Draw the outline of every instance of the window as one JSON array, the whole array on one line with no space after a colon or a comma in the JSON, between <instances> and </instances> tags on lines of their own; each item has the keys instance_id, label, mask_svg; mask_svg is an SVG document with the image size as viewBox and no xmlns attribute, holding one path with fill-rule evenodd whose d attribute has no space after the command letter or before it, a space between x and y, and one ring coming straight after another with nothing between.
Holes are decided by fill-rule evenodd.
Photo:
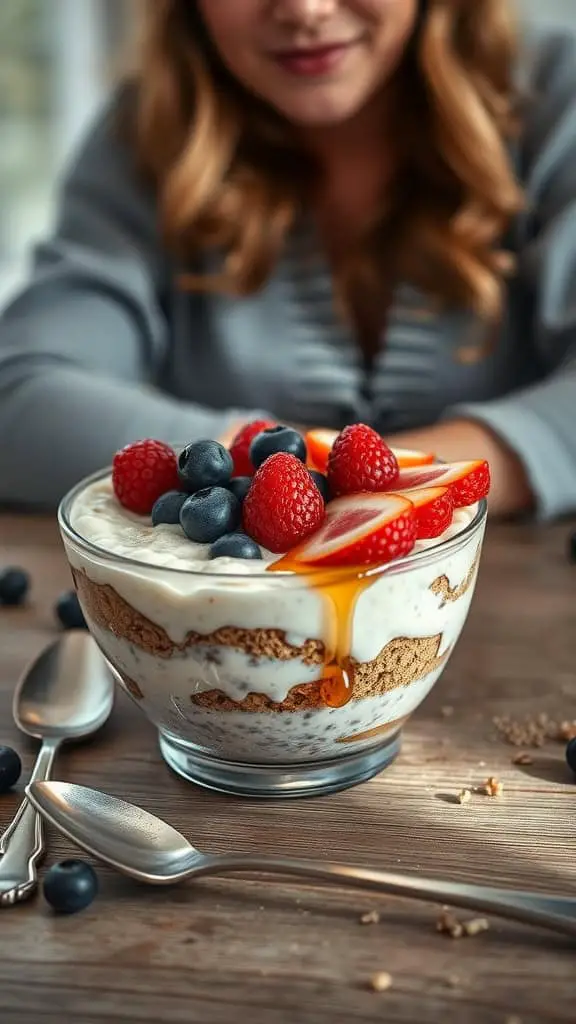
<instances>
[{"instance_id":1,"label":"window","mask_svg":"<svg viewBox=\"0 0 576 1024\"><path fill-rule=\"evenodd\" d=\"M21 272L29 245L46 231L51 216L53 187L58 171L101 99L105 90L109 57L119 30L118 12L122 10L124 0L0 0L0 300L12 289Z\"/></svg>"}]
</instances>

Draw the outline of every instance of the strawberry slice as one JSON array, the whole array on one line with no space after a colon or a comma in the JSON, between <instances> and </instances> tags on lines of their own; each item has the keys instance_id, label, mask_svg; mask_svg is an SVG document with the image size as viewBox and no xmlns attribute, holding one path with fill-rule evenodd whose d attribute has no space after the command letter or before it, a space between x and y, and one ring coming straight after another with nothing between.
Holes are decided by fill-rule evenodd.
<instances>
[{"instance_id":1,"label":"strawberry slice","mask_svg":"<svg viewBox=\"0 0 576 1024\"><path fill-rule=\"evenodd\" d=\"M289 561L321 567L374 565L385 563L408 554L414 546L417 530L417 515L411 500L401 495L378 493L362 493L336 499L327 505L324 524L309 538L289 553Z\"/></svg>"},{"instance_id":2,"label":"strawberry slice","mask_svg":"<svg viewBox=\"0 0 576 1024\"><path fill-rule=\"evenodd\" d=\"M410 491L408 496L415 508L418 523L417 528L417 539L429 539L441 536L451 523L454 509L454 503L450 486L417 489Z\"/></svg>"},{"instance_id":3,"label":"strawberry slice","mask_svg":"<svg viewBox=\"0 0 576 1024\"><path fill-rule=\"evenodd\" d=\"M326 429L318 429L306 432L305 439L310 467L315 469L326 474L329 453L338 435L338 431Z\"/></svg>"},{"instance_id":4,"label":"strawberry slice","mask_svg":"<svg viewBox=\"0 0 576 1024\"><path fill-rule=\"evenodd\" d=\"M490 487L490 473L488 463L484 460L450 463L402 470L394 486L394 493L406 494L412 498L411 492L416 489L432 486L437 487L449 485L455 508L471 505L488 495Z\"/></svg>"},{"instance_id":5,"label":"strawberry slice","mask_svg":"<svg viewBox=\"0 0 576 1024\"><path fill-rule=\"evenodd\" d=\"M338 435L337 431L326 429L318 429L307 432L305 436L308 454L309 467L326 474L329 454ZM434 463L434 454L412 449L392 448L392 451L396 458L400 468L407 468Z\"/></svg>"}]
</instances>

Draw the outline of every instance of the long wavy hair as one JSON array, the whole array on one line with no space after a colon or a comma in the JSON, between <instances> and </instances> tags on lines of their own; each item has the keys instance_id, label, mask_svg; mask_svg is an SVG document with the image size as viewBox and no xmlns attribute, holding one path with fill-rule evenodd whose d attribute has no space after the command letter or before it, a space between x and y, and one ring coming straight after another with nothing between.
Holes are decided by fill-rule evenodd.
<instances>
[{"instance_id":1,"label":"long wavy hair","mask_svg":"<svg viewBox=\"0 0 576 1024\"><path fill-rule=\"evenodd\" d=\"M509 157L510 141L518 129L518 105L513 82L517 38L507 0L423 0L416 30L390 86L397 91L393 108L399 112L393 181L386 203L335 275L344 303L356 283L369 282L382 292L401 281L412 283L445 307L468 308L486 320L497 319L502 309L504 279L513 263L501 245L509 224L523 202ZM318 171L309 155L302 153L291 125L242 88L225 69L208 37L194 3L189 0L146 0L137 81L134 138L140 165L153 184L158 199L162 231L169 249L190 272L183 275L182 285L195 290L222 290L242 297L257 291L269 277L290 230L317 184ZM221 274L206 276L193 272L199 252L215 247L223 254Z\"/></svg>"}]
</instances>

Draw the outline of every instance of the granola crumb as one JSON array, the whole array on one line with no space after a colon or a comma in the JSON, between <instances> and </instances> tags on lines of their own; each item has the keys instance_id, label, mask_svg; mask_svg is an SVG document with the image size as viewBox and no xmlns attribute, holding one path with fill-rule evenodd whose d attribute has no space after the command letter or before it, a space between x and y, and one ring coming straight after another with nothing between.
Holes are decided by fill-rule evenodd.
<instances>
[{"instance_id":1,"label":"granola crumb","mask_svg":"<svg viewBox=\"0 0 576 1024\"><path fill-rule=\"evenodd\" d=\"M450 974L444 978L444 982L448 988L455 988L459 987L460 983L460 977L454 974Z\"/></svg>"},{"instance_id":2,"label":"granola crumb","mask_svg":"<svg viewBox=\"0 0 576 1024\"><path fill-rule=\"evenodd\" d=\"M450 705L446 705L441 708L441 713L444 718L448 718L453 716L454 712L454 707Z\"/></svg>"},{"instance_id":3,"label":"granola crumb","mask_svg":"<svg viewBox=\"0 0 576 1024\"><path fill-rule=\"evenodd\" d=\"M463 937L464 931L462 924L457 919L447 908L444 908L438 918L436 924L436 928L437 932L448 935L453 938L457 939Z\"/></svg>"},{"instance_id":4,"label":"granola crumb","mask_svg":"<svg viewBox=\"0 0 576 1024\"><path fill-rule=\"evenodd\" d=\"M370 988L375 992L383 992L389 989L392 984L392 977L388 972L382 971L374 974L370 980Z\"/></svg>"},{"instance_id":5,"label":"granola crumb","mask_svg":"<svg viewBox=\"0 0 576 1024\"><path fill-rule=\"evenodd\" d=\"M565 742L576 737L576 720L555 721L544 711L535 716L526 718L522 720L514 720L507 716L493 718L493 722L500 737L507 743L513 746L528 748L541 748L546 742L553 741Z\"/></svg>"},{"instance_id":6,"label":"granola crumb","mask_svg":"<svg viewBox=\"0 0 576 1024\"><path fill-rule=\"evenodd\" d=\"M457 797L457 802L462 805L470 801L471 797L471 791L468 789L464 789L460 791Z\"/></svg>"},{"instance_id":7,"label":"granola crumb","mask_svg":"<svg viewBox=\"0 0 576 1024\"><path fill-rule=\"evenodd\" d=\"M533 758L528 752L521 752L512 758L512 764L517 765L531 765L534 763Z\"/></svg>"},{"instance_id":8,"label":"granola crumb","mask_svg":"<svg viewBox=\"0 0 576 1024\"><path fill-rule=\"evenodd\" d=\"M559 725L557 738L561 741L569 741L576 738L576 720L571 721L564 721Z\"/></svg>"},{"instance_id":9,"label":"granola crumb","mask_svg":"<svg viewBox=\"0 0 576 1024\"><path fill-rule=\"evenodd\" d=\"M473 937L489 929L489 921L485 918L473 918L463 924L464 934L469 937Z\"/></svg>"},{"instance_id":10,"label":"granola crumb","mask_svg":"<svg viewBox=\"0 0 576 1024\"><path fill-rule=\"evenodd\" d=\"M360 923L364 925L375 924L380 923L380 915L376 910L372 910L361 915L360 919Z\"/></svg>"},{"instance_id":11,"label":"granola crumb","mask_svg":"<svg viewBox=\"0 0 576 1024\"><path fill-rule=\"evenodd\" d=\"M496 798L501 796L503 792L503 784L496 777L490 776L482 785L477 788L478 793L489 797Z\"/></svg>"},{"instance_id":12,"label":"granola crumb","mask_svg":"<svg viewBox=\"0 0 576 1024\"><path fill-rule=\"evenodd\" d=\"M452 938L457 939L468 937L473 937L489 929L489 921L485 918L473 918L467 921L460 921L453 912L447 908L443 908L436 922L436 930L441 933L448 935Z\"/></svg>"}]
</instances>

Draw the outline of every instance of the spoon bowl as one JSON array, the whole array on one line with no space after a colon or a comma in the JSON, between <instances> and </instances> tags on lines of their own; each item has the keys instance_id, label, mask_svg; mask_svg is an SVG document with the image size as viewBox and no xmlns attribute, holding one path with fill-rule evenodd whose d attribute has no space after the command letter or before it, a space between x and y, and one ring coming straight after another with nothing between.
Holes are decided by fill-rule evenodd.
<instances>
[{"instance_id":1,"label":"spoon bowl","mask_svg":"<svg viewBox=\"0 0 576 1024\"><path fill-rule=\"evenodd\" d=\"M110 714L114 696L111 671L93 640L84 630L72 630L44 649L24 673L15 690L12 709L15 722L24 733L36 739L78 740L92 733L102 726Z\"/></svg>"},{"instance_id":2,"label":"spoon bowl","mask_svg":"<svg viewBox=\"0 0 576 1024\"><path fill-rule=\"evenodd\" d=\"M544 927L566 935L576 936L576 898L535 893L393 873L340 864L257 854L208 855L197 850L174 828L152 814L126 802L92 789L62 782L33 782L26 791L29 799L39 812L60 831L84 850L129 876L156 885L165 885L203 876L242 872L260 872L309 878L437 903L444 903L495 914L528 924Z\"/></svg>"}]
</instances>

